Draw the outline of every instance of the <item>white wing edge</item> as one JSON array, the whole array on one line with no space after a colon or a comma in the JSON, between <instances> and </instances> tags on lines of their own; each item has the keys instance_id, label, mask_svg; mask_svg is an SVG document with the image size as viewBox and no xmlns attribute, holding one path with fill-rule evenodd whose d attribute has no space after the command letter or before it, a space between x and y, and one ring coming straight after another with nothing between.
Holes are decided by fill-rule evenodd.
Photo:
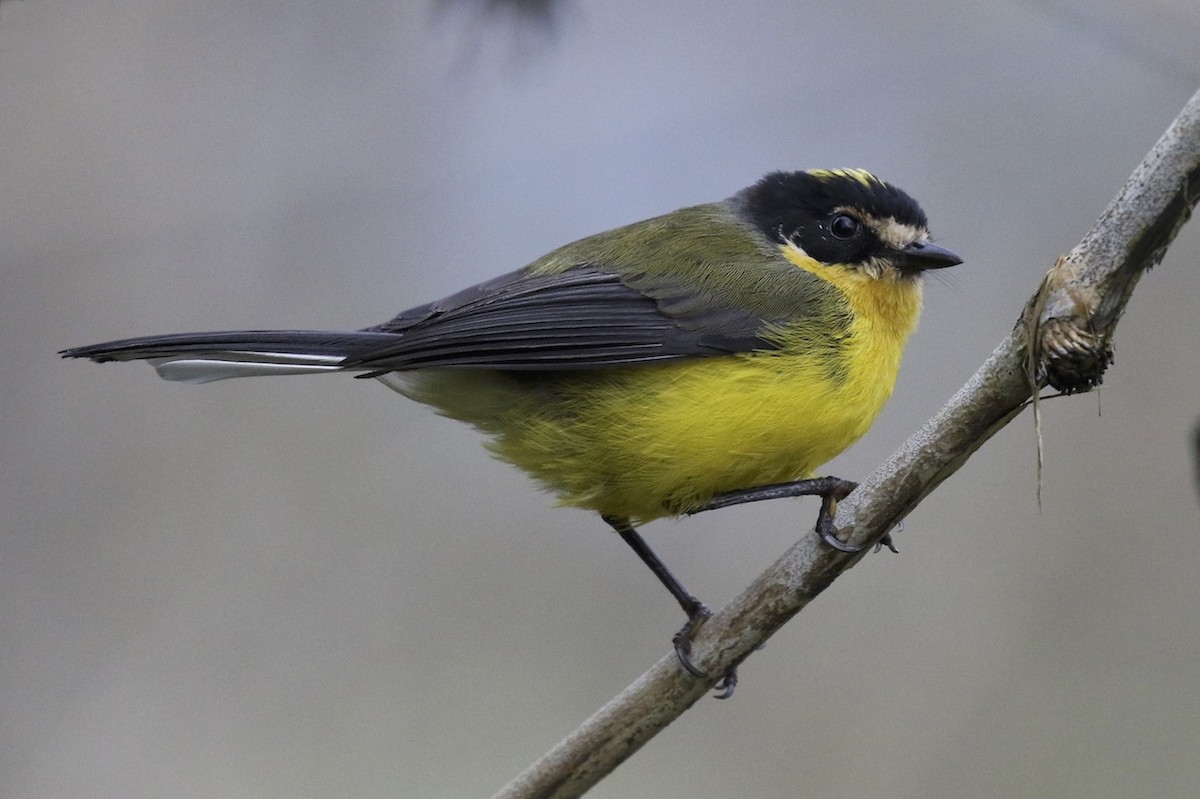
<instances>
[{"instance_id":1,"label":"white wing edge","mask_svg":"<svg viewBox=\"0 0 1200 799\"><path fill-rule=\"evenodd\" d=\"M225 357L199 357L182 355L148 359L161 378L171 381L198 384L233 378L252 376L266 376L341 371L340 363L343 359L339 356L303 355L283 353L230 353Z\"/></svg>"}]
</instances>

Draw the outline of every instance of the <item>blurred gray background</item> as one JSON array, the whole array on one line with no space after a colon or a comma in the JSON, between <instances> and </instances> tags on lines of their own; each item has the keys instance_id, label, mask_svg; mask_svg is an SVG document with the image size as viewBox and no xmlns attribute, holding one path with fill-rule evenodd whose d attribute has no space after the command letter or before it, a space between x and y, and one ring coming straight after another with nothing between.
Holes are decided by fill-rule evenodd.
<instances>
[{"instance_id":1,"label":"blurred gray background","mask_svg":"<svg viewBox=\"0 0 1200 799\"><path fill-rule=\"evenodd\" d=\"M1192 1L1001 0L987 4L777 1L568 3L546 22L419 2L20 2L0 3L0 399L0 797L487 797L665 652L681 617L673 601L596 517L556 507L515 469L488 458L475 433L373 383L333 377L245 380L195 387L162 383L147 367L59 361L59 348L138 334L241 327L359 327L504 271L588 233L731 193L770 169L864 165L921 199L939 240L968 259L948 283L933 283L893 401L870 434L829 470L862 477L949 397L1008 330L1045 270L1081 237L1200 82L1200 7ZM1101 394L1044 404L1045 475L1039 512L1032 417L1019 417L919 508L896 537L902 554L868 557L745 664L732 702L703 701L593 792L596 797L1193 797L1200 780L1200 509L1188 442L1200 411L1200 224L1194 222L1137 292L1117 335L1117 359ZM691 589L718 607L781 553L814 518L816 502L796 500L651 525L646 536Z\"/></svg>"}]
</instances>

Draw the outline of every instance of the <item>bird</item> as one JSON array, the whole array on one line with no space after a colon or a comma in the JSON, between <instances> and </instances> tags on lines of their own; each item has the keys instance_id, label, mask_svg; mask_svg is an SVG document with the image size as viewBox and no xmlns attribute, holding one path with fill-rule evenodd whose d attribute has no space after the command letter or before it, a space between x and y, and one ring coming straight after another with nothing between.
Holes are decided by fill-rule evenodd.
<instances>
[{"instance_id":1,"label":"bird","mask_svg":"<svg viewBox=\"0 0 1200 799\"><path fill-rule=\"evenodd\" d=\"M817 469L863 436L893 392L905 344L919 320L924 272L962 264L957 255L932 240L926 215L913 197L865 169L774 171L722 201L691 206L569 243L514 271L401 313L385 323L351 331L241 330L137 337L62 350L62 357L107 361L147 360L167 380L202 383L236 377L339 372L372 379L485 433L491 453L525 471L566 505L595 511L616 531L678 601L688 619L672 640L681 666L696 677L709 676L691 662L691 636L711 613L669 570L637 531L647 522L780 495L821 495L816 531L827 544L854 552L837 539L832 512L856 484L833 476L815 477ZM717 686L728 696L737 682L732 668Z\"/></svg>"}]
</instances>

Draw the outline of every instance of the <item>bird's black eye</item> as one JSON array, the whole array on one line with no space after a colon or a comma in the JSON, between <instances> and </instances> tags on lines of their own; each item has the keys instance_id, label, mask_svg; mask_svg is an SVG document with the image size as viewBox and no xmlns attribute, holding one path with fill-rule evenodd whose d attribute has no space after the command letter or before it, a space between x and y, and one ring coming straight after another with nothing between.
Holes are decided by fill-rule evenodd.
<instances>
[{"instance_id":1,"label":"bird's black eye","mask_svg":"<svg viewBox=\"0 0 1200 799\"><path fill-rule=\"evenodd\" d=\"M835 238L846 240L853 238L861 232L863 226L861 221L854 217L848 214L843 213L835 215L831 220L829 227L830 231Z\"/></svg>"}]
</instances>

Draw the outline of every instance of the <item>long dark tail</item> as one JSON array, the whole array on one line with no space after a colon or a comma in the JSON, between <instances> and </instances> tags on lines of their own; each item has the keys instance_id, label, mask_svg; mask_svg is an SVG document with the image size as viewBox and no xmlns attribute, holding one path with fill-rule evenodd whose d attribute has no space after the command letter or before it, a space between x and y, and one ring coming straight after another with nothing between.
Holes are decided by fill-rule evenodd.
<instances>
[{"instance_id":1,"label":"long dark tail","mask_svg":"<svg viewBox=\"0 0 1200 799\"><path fill-rule=\"evenodd\" d=\"M96 362L146 360L167 380L200 383L242 376L296 374L344 370L342 362L395 342L400 336L395 333L356 331L276 331L237 331L185 333L127 339L64 350L59 354L66 358L87 358Z\"/></svg>"}]
</instances>

